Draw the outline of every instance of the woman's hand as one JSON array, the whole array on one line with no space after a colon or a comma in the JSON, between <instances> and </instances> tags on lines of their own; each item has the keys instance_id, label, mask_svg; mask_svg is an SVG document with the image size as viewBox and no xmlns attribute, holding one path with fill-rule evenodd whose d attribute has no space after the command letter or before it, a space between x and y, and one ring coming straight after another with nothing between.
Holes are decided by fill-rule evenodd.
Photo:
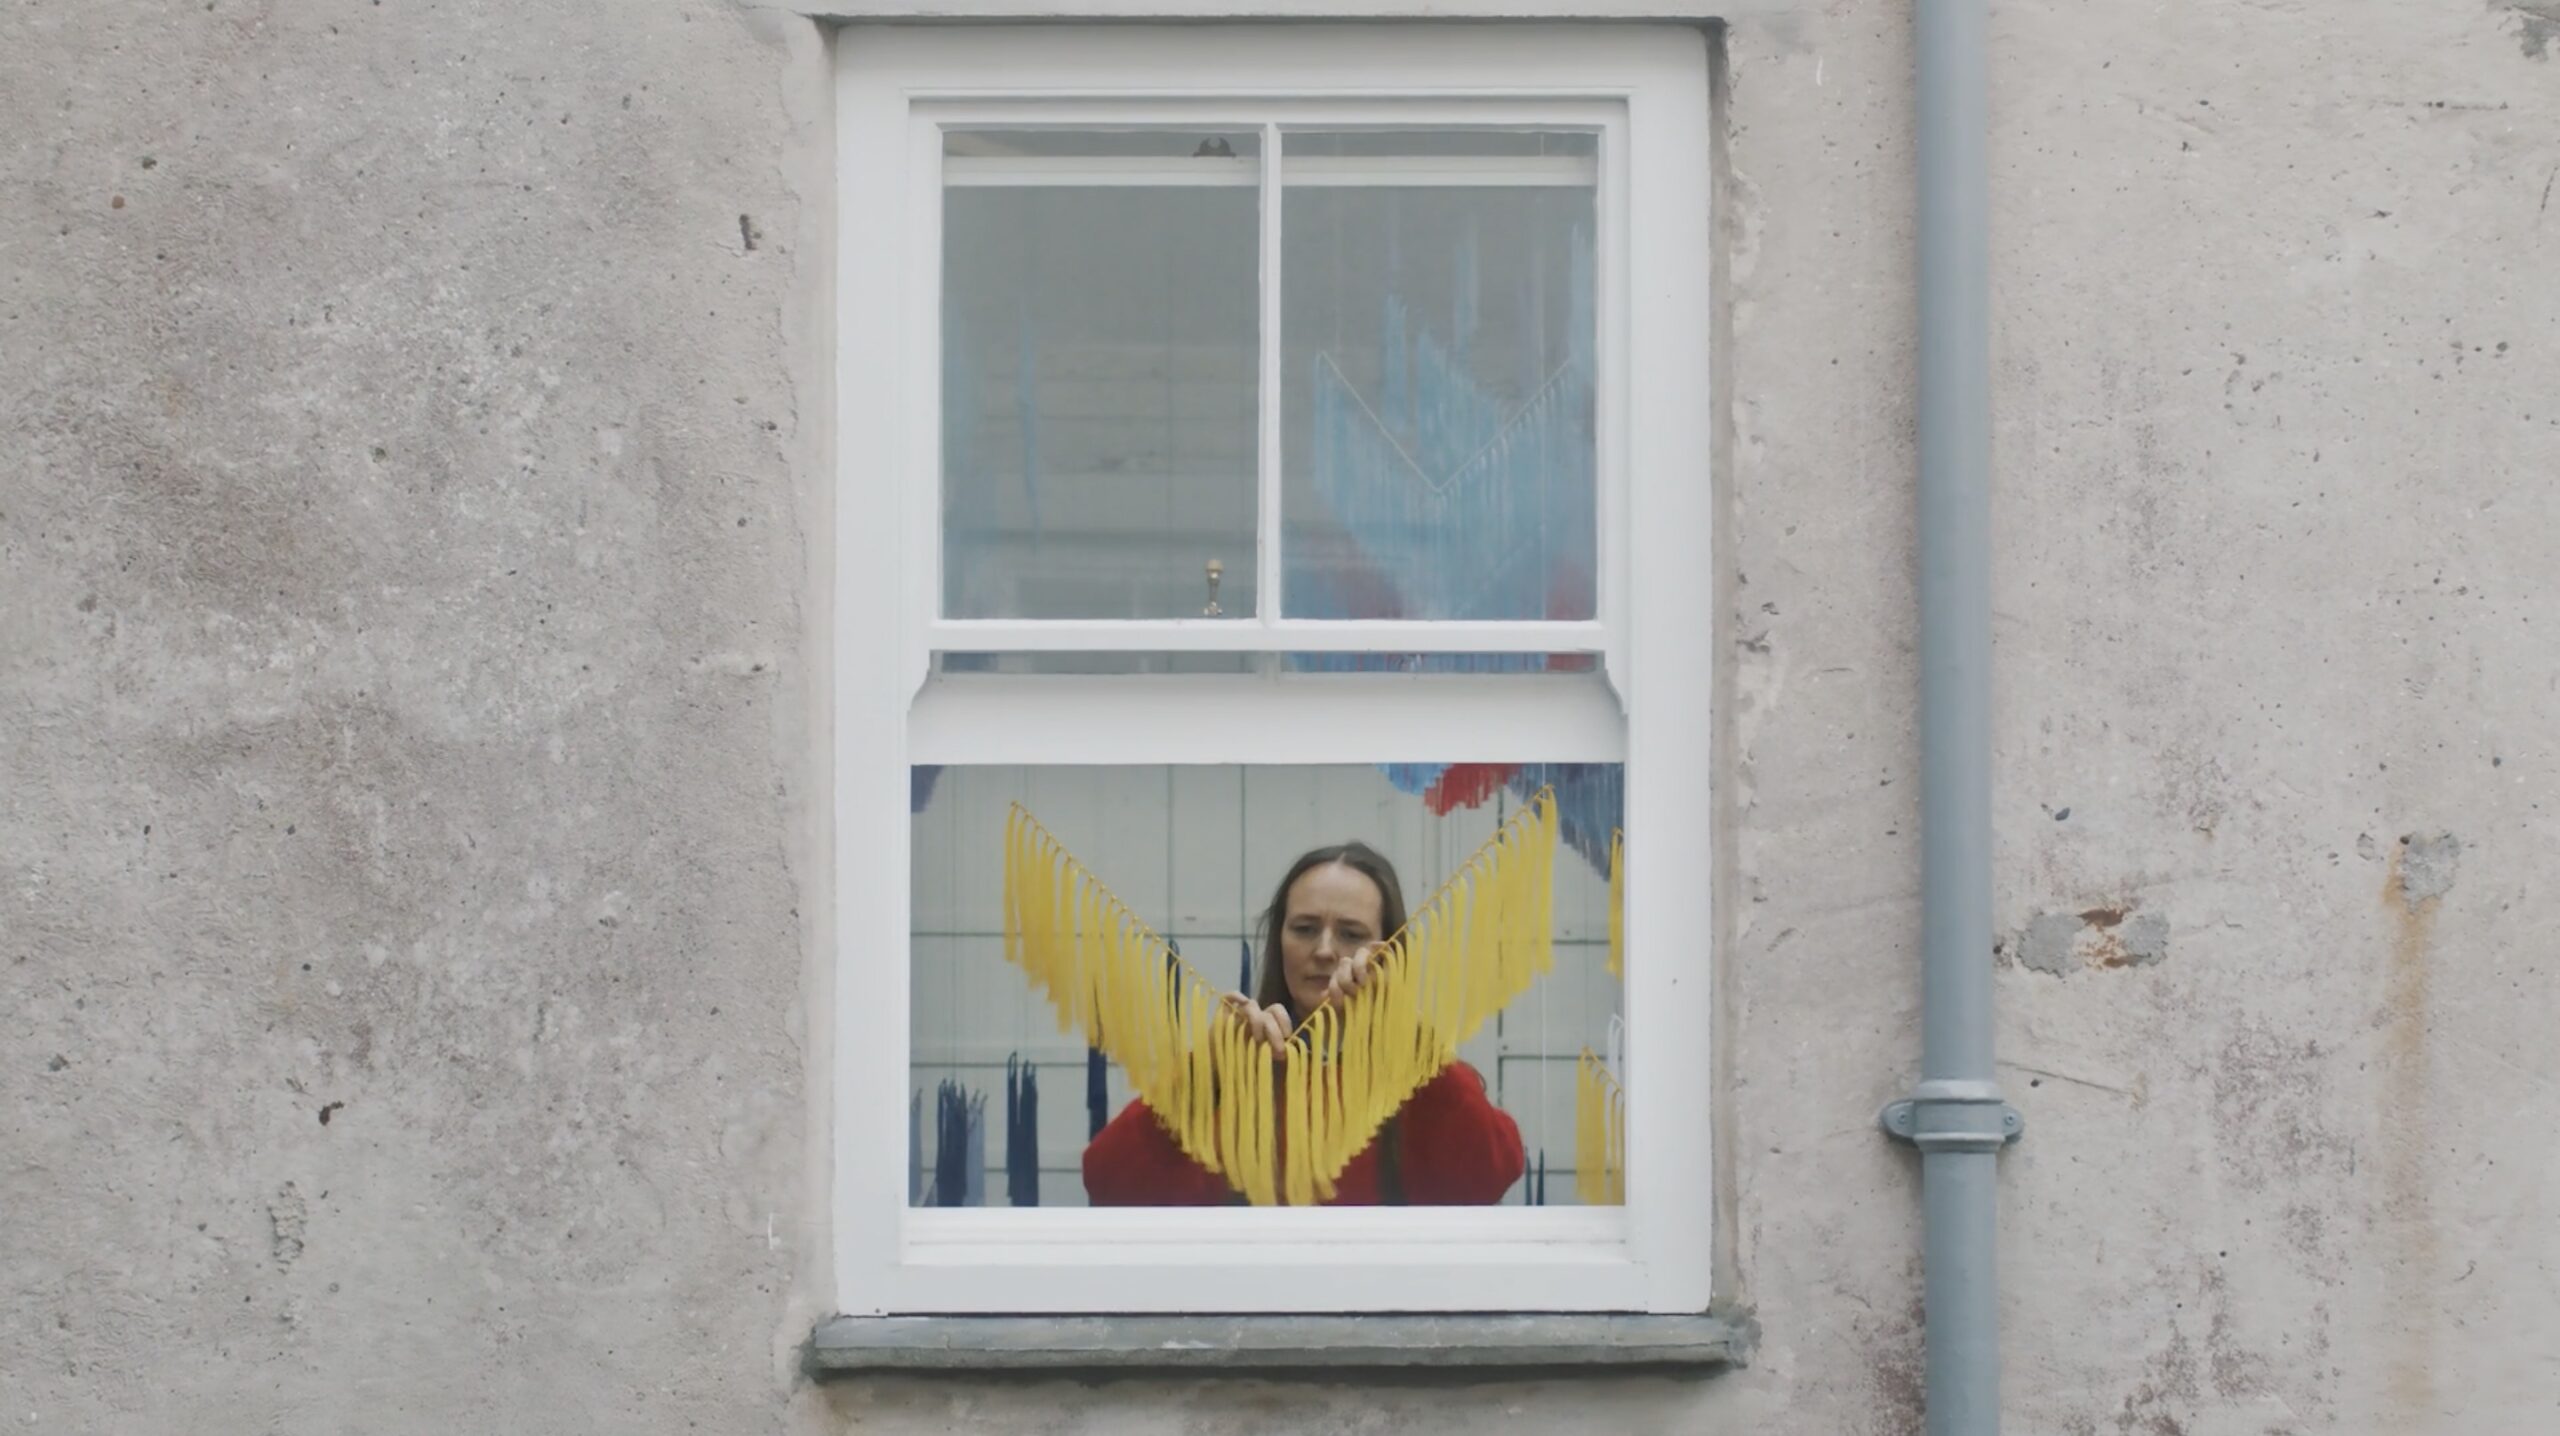
<instances>
[{"instance_id":1,"label":"woman's hand","mask_svg":"<svg viewBox=\"0 0 2560 1436\"><path fill-rule=\"evenodd\" d=\"M1363 944L1348 958L1338 964L1328 978L1323 1001L1328 1004L1349 999L1368 985L1377 971L1375 956L1379 950L1379 944Z\"/></svg>"},{"instance_id":2,"label":"woman's hand","mask_svg":"<svg viewBox=\"0 0 2560 1436\"><path fill-rule=\"evenodd\" d=\"M1248 1035L1266 1044L1276 1056L1284 1056L1293 1030L1287 1009L1278 1004L1258 1008L1251 998L1240 992L1228 992L1221 997L1222 1014L1243 1025Z\"/></svg>"}]
</instances>

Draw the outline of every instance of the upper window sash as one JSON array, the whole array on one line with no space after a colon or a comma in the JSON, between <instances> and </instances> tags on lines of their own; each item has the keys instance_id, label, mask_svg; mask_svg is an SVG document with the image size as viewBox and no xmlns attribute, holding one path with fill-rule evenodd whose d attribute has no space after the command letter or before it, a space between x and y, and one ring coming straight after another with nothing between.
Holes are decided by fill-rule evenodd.
<instances>
[{"instance_id":1,"label":"upper window sash","mask_svg":"<svg viewBox=\"0 0 2560 1436\"><path fill-rule=\"evenodd\" d=\"M904 249L913 326L903 376L909 415L942 413L945 333L926 305L942 302L946 194L1018 186L1257 186L1259 190L1252 588L1201 586L1203 605L1223 599L1226 617L1079 618L955 616L948 604L945 449L937 429L910 424L903 481L908 487L908 670L920 683L932 654L970 651L1395 652L1588 655L1622 693L1626 658L1625 300L1626 104L1623 94L1449 89L1409 75L1402 93L1210 99L1161 92L1162 79L1101 98L1089 90L1064 98L1024 77L1024 91L1000 98L953 75L952 91L909 87L905 159L911 203ZM1281 258L1283 193L1383 185L1589 189L1591 197L1590 330L1590 618L1350 619L1293 615L1284 587L1284 380ZM975 132L1110 126L1245 131L1259 137L1259 152L1234 158L948 154L950 138ZM1438 134L1471 130L1589 135L1587 154L1292 154L1291 136L1320 139L1327 128Z\"/></svg>"}]
</instances>

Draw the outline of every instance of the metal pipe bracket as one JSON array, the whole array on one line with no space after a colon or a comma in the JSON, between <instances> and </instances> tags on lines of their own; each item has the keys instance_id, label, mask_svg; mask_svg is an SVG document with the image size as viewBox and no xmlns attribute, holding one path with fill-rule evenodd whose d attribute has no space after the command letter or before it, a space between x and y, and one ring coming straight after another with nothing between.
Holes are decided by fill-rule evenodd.
<instances>
[{"instance_id":1,"label":"metal pipe bracket","mask_svg":"<svg viewBox=\"0 0 2560 1436\"><path fill-rule=\"evenodd\" d=\"M1888 1103L1879 1114L1879 1125L1888 1136L1910 1143L1924 1151L1962 1151L1995 1152L2021 1139L2024 1129L2022 1113L2004 1101L1996 1082L1933 1078L1917 1085L1911 1097Z\"/></svg>"}]
</instances>

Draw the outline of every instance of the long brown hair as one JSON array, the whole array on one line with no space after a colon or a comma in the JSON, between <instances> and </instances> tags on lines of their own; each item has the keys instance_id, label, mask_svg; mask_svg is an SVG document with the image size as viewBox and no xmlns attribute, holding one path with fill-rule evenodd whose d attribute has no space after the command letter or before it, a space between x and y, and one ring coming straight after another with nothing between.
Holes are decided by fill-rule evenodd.
<instances>
[{"instance_id":1,"label":"long brown hair","mask_svg":"<svg viewBox=\"0 0 2560 1436\"><path fill-rule=\"evenodd\" d=\"M1401 932L1407 921L1405 901L1394 866L1384 855L1363 842L1355 841L1313 849L1301 856L1286 872L1258 923L1262 950L1255 999L1257 1006L1281 1005L1302 1021L1289 995L1282 955L1282 937L1286 926L1288 896L1296 881L1313 868L1339 863L1369 878L1381 895L1379 942Z\"/></svg>"}]
</instances>

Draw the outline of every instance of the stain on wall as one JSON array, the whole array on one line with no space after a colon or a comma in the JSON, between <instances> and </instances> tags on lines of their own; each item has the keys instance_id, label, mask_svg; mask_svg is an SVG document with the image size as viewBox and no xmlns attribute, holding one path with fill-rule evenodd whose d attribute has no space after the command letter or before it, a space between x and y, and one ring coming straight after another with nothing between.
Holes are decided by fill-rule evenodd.
<instances>
[{"instance_id":1,"label":"stain on wall","mask_svg":"<svg viewBox=\"0 0 2560 1436\"><path fill-rule=\"evenodd\" d=\"M2438 1323L2432 1314L2441 1297L2443 1251L2435 1202L2435 1139L2431 1041L2434 1013L2435 928L2441 906L2453 889L2463 844L2450 832L2402 835L2389 865L2382 895L2389 940L2381 1011L2383 1070L2380 1140L2382 1193L2379 1227L2390 1304L2410 1318L2408 1340L2388 1355L2386 1393L2405 1429L2417 1429L2437 1416Z\"/></svg>"},{"instance_id":2,"label":"stain on wall","mask_svg":"<svg viewBox=\"0 0 2560 1436\"><path fill-rule=\"evenodd\" d=\"M308 1221L308 1205L293 1182L287 1181L268 1207L273 1259L279 1268L290 1267L305 1251L305 1233Z\"/></svg>"},{"instance_id":3,"label":"stain on wall","mask_svg":"<svg viewBox=\"0 0 2560 1436\"><path fill-rule=\"evenodd\" d=\"M1904 1305L1860 1317L1854 1324L1862 1346L1870 1353L1867 1367L1868 1403L1857 1436L1898 1436L1919 1430L1925 1417L1926 1373L1925 1314L1923 1299L1915 1292ZM1914 1289L1923 1278L1917 1263L1905 1263L1906 1279Z\"/></svg>"}]
</instances>

